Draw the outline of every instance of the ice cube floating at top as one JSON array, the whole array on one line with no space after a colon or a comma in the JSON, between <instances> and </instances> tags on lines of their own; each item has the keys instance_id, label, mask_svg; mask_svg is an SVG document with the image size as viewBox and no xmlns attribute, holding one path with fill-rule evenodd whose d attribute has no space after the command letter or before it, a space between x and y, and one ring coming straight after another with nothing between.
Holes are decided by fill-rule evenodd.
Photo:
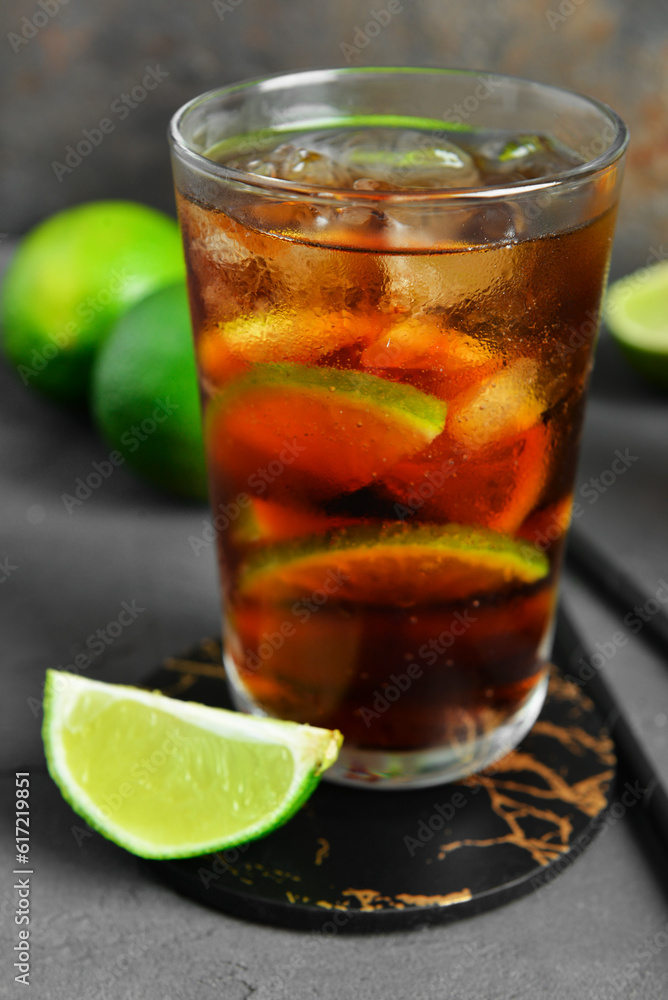
<instances>
[{"instance_id":1,"label":"ice cube floating at top","mask_svg":"<svg viewBox=\"0 0 668 1000\"><path fill-rule=\"evenodd\" d=\"M453 131L448 133L413 129L368 128L326 130L306 135L296 134L263 152L225 158L222 150L211 149L207 155L237 169L263 176L321 187L375 191L429 188L454 188L477 187L516 180L550 176L582 163L582 157L547 136L533 135L516 135L503 131L495 132Z\"/></svg>"}]
</instances>

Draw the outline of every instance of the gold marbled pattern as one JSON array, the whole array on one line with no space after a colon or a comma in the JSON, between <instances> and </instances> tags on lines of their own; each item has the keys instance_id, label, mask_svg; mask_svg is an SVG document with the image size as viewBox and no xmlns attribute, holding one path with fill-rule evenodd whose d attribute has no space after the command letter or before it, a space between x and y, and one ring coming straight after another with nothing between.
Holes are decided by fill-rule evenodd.
<instances>
[{"instance_id":1,"label":"gold marbled pattern","mask_svg":"<svg viewBox=\"0 0 668 1000\"><path fill-rule=\"evenodd\" d=\"M359 888L341 880L341 859L337 855L337 830L315 828L311 851L306 844L301 865L293 872L256 861L249 855L226 867L238 884L256 890L270 882L281 890L288 905L317 907L323 910L342 910L350 913L449 907L473 899L476 893L466 885L442 893L428 891L428 886L451 888L457 852L466 847L481 850L509 846L527 854L528 869L545 868L570 852L585 818L592 819L606 808L609 789L614 778L616 760L613 742L607 731L591 718L596 706L579 686L552 670L548 697L556 709L539 719L532 730L531 739L483 771L460 783L461 792L471 791L480 806L486 794L490 809L482 811L480 832L493 831L493 836L457 838L457 823L452 824L452 836L447 840L448 827L433 836L429 849L415 857L422 892L412 891L409 868L406 885L378 888ZM164 692L189 697L197 682L225 681L220 642L208 638L186 656L165 660ZM323 877L326 885L335 870L337 874L328 892L322 893ZM425 884L424 865L431 874ZM493 865L494 851L489 856Z\"/></svg>"}]
</instances>

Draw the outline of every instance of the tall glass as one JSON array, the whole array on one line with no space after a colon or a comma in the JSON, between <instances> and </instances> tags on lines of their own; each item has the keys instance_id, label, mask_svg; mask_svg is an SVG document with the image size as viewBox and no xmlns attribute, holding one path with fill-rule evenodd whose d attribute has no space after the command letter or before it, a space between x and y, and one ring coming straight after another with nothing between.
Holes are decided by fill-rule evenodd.
<instances>
[{"instance_id":1,"label":"tall glass","mask_svg":"<svg viewBox=\"0 0 668 1000\"><path fill-rule=\"evenodd\" d=\"M173 167L186 256L223 595L225 665L235 704L243 710L342 730L345 740L333 780L390 787L436 784L481 769L518 743L534 722L544 699L561 555L569 519L584 399L607 272L627 136L623 123L608 107L571 92L509 77L460 71L370 68L296 73L228 87L195 99L177 113L171 124Z\"/></svg>"}]
</instances>

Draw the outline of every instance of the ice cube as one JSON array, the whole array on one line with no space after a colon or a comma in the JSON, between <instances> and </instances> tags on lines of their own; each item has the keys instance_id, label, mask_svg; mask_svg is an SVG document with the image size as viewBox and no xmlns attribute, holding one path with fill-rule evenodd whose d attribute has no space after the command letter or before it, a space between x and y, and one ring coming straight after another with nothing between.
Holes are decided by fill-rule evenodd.
<instances>
[{"instance_id":1,"label":"ice cube","mask_svg":"<svg viewBox=\"0 0 668 1000\"><path fill-rule=\"evenodd\" d=\"M448 134L410 129L367 128L348 130L328 130L310 134L303 144L295 142L285 143L261 155L255 152L252 158L242 157L229 160L228 165L262 175L324 187L347 188L355 187L359 190L401 190L411 188L442 188L472 186L480 182L479 172L470 154L452 142Z\"/></svg>"},{"instance_id":2,"label":"ice cube","mask_svg":"<svg viewBox=\"0 0 668 1000\"><path fill-rule=\"evenodd\" d=\"M514 240L518 234L519 228L513 207L510 203L489 204L479 209L473 210L462 224L461 229L461 236L464 241L476 246L481 246L508 243Z\"/></svg>"},{"instance_id":3,"label":"ice cube","mask_svg":"<svg viewBox=\"0 0 668 1000\"><path fill-rule=\"evenodd\" d=\"M558 146L545 136L533 135L499 135L482 144L479 151L481 166L486 180L493 181L499 176L517 180L547 177L571 168L582 162L581 158L574 152L564 147Z\"/></svg>"},{"instance_id":4,"label":"ice cube","mask_svg":"<svg viewBox=\"0 0 668 1000\"><path fill-rule=\"evenodd\" d=\"M403 317L382 332L380 336L364 350L361 356L361 363L366 367L383 367L407 369L417 368L441 371L452 374L465 370L476 369L493 362L488 346L449 327L443 314L422 314Z\"/></svg>"},{"instance_id":5,"label":"ice cube","mask_svg":"<svg viewBox=\"0 0 668 1000\"><path fill-rule=\"evenodd\" d=\"M272 283L266 267L255 251L258 236L221 212L209 211L179 197L179 212L187 253L189 270L196 278L190 283L194 314L201 318L205 317L213 322L233 315L247 304L258 302L261 304L272 296Z\"/></svg>"},{"instance_id":6,"label":"ice cube","mask_svg":"<svg viewBox=\"0 0 668 1000\"><path fill-rule=\"evenodd\" d=\"M451 437L468 447L475 449L510 436L525 432L538 422L547 404L540 382L540 367L538 362L531 358L520 358L455 399L448 412L447 430Z\"/></svg>"},{"instance_id":7,"label":"ice cube","mask_svg":"<svg viewBox=\"0 0 668 1000\"><path fill-rule=\"evenodd\" d=\"M469 187L479 184L479 173L470 155L448 140L427 134L416 133L414 137L402 132L396 145L394 163L388 168L388 180L402 187L420 188Z\"/></svg>"},{"instance_id":8,"label":"ice cube","mask_svg":"<svg viewBox=\"0 0 668 1000\"><path fill-rule=\"evenodd\" d=\"M281 308L262 313L242 315L231 321L219 324L219 339L231 355L248 363L285 363L314 364L328 355L358 342L367 344L377 333L377 324L370 319L364 326L364 318L347 311L329 312L316 308L306 309Z\"/></svg>"},{"instance_id":9,"label":"ice cube","mask_svg":"<svg viewBox=\"0 0 668 1000\"><path fill-rule=\"evenodd\" d=\"M364 181L366 190L460 187L474 185L479 182L479 174L471 156L441 133L415 130L380 128L369 128L324 135L322 140L327 146L328 155L338 161L356 181ZM370 181L383 186L371 187Z\"/></svg>"},{"instance_id":10,"label":"ice cube","mask_svg":"<svg viewBox=\"0 0 668 1000\"><path fill-rule=\"evenodd\" d=\"M354 181L353 187L355 190L368 191L383 191L392 190L392 186L386 181L365 177Z\"/></svg>"},{"instance_id":11,"label":"ice cube","mask_svg":"<svg viewBox=\"0 0 668 1000\"><path fill-rule=\"evenodd\" d=\"M256 156L250 160L241 158L228 161L229 166L236 167L257 174L315 186L340 188L351 187L353 180L342 165L325 151L317 148L300 146L290 143L285 143L261 156Z\"/></svg>"},{"instance_id":12,"label":"ice cube","mask_svg":"<svg viewBox=\"0 0 668 1000\"><path fill-rule=\"evenodd\" d=\"M514 532L537 505L545 485L551 437L550 430L540 421L521 433L504 436L479 449L465 446L448 433L449 418L445 432L432 443L429 450L396 464L384 478L389 494L411 511L419 510L420 518L438 523L480 524L501 532Z\"/></svg>"},{"instance_id":13,"label":"ice cube","mask_svg":"<svg viewBox=\"0 0 668 1000\"><path fill-rule=\"evenodd\" d=\"M404 254L388 255L383 262L387 275L383 305L387 312L396 311L406 313L414 311L417 302L426 311L456 309L459 314L453 325L460 329L462 313L471 313L471 322L475 328L483 314L486 326L498 317L505 329L508 312L508 300L515 307L513 288L517 286L516 273L523 267L528 275L532 270L530 255L518 246L511 255L505 247L490 247L479 252Z\"/></svg>"},{"instance_id":14,"label":"ice cube","mask_svg":"<svg viewBox=\"0 0 668 1000\"><path fill-rule=\"evenodd\" d=\"M205 257L209 263L227 266L247 263L252 257L252 250L245 239L246 233L235 221L221 212L204 209L195 203L179 198L179 213L186 243L190 256Z\"/></svg>"}]
</instances>

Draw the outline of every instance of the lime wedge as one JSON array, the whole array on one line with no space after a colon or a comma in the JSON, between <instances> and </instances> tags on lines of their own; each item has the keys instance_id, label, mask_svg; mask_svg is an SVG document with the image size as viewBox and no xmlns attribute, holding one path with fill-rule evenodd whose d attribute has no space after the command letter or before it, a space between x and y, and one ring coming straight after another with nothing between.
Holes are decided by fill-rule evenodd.
<instances>
[{"instance_id":1,"label":"lime wedge","mask_svg":"<svg viewBox=\"0 0 668 1000\"><path fill-rule=\"evenodd\" d=\"M607 296L604 315L607 326L631 364L644 376L664 387L668 386L668 260L631 274L612 285Z\"/></svg>"},{"instance_id":2,"label":"lime wedge","mask_svg":"<svg viewBox=\"0 0 668 1000\"><path fill-rule=\"evenodd\" d=\"M340 733L299 724L256 717L177 700L135 688L90 680L65 672L48 670L45 689L43 736L49 772L74 810L101 834L135 854L148 858L168 858L196 856L260 837L286 822L314 790L323 771L335 761L343 738Z\"/></svg>"},{"instance_id":3,"label":"lime wedge","mask_svg":"<svg viewBox=\"0 0 668 1000\"><path fill-rule=\"evenodd\" d=\"M393 525L379 529L368 526L345 528L324 536L312 536L297 542L277 544L250 559L241 577L239 587L242 596L274 600L291 600L322 589L337 600L349 600L366 604L410 606L414 604L468 599L474 595L488 593L516 585L532 584L549 574L549 563L544 554L529 544L488 530L449 524L445 526L424 525L416 526Z\"/></svg>"},{"instance_id":4,"label":"lime wedge","mask_svg":"<svg viewBox=\"0 0 668 1000\"><path fill-rule=\"evenodd\" d=\"M235 477L240 488L252 487L259 470L275 460L280 471L268 486L261 482L262 491L271 498L305 489L312 498L323 498L360 488L387 471L396 461L420 451L444 429L446 403L409 385L392 382L373 375L324 367L312 368L300 365L266 364L244 376L220 393L209 405L205 431L213 467L227 477Z\"/></svg>"}]
</instances>

